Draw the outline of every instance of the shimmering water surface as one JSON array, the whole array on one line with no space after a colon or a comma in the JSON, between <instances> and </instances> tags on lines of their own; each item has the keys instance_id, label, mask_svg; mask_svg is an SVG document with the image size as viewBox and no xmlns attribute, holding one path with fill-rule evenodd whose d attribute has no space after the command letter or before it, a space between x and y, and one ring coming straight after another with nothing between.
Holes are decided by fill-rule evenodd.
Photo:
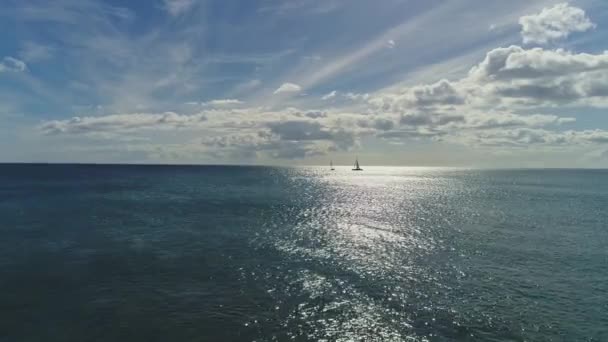
<instances>
[{"instance_id":1,"label":"shimmering water surface","mask_svg":"<svg viewBox=\"0 0 608 342\"><path fill-rule=\"evenodd\" d=\"M324 168L37 165L0 165L0 341L608 341L608 170L523 170L495 171L415 168L369 168L356 174L345 167L332 172Z\"/></svg>"}]
</instances>

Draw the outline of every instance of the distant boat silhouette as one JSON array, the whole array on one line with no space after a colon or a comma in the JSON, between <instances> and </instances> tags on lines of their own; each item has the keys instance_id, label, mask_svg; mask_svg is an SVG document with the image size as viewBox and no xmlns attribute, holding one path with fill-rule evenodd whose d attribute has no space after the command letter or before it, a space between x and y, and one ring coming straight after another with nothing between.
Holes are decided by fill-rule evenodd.
<instances>
[{"instance_id":1,"label":"distant boat silhouette","mask_svg":"<svg viewBox=\"0 0 608 342\"><path fill-rule=\"evenodd\" d=\"M333 166L333 161L330 160L330 170L334 171L335 169Z\"/></svg>"},{"instance_id":2,"label":"distant boat silhouette","mask_svg":"<svg viewBox=\"0 0 608 342\"><path fill-rule=\"evenodd\" d=\"M363 171L362 167L361 169L358 161L358 159L357 157L354 165L354 168L351 170L356 171Z\"/></svg>"}]
</instances>

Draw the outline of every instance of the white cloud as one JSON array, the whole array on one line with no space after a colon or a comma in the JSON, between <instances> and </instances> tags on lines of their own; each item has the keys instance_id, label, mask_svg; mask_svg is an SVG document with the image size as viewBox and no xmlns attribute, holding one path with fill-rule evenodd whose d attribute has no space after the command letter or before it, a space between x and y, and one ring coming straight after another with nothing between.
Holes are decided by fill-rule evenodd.
<instances>
[{"instance_id":1,"label":"white cloud","mask_svg":"<svg viewBox=\"0 0 608 342\"><path fill-rule=\"evenodd\" d=\"M427 85L421 85L412 87L399 99L407 106L422 107L426 107L440 104L443 105L456 105L464 103L464 95L459 92L459 91L453 84L446 80L441 80L433 84Z\"/></svg>"},{"instance_id":2,"label":"white cloud","mask_svg":"<svg viewBox=\"0 0 608 342\"><path fill-rule=\"evenodd\" d=\"M321 99L325 101L325 100L329 100L336 97L337 93L337 91L335 90L327 94L322 97Z\"/></svg>"},{"instance_id":3,"label":"white cloud","mask_svg":"<svg viewBox=\"0 0 608 342\"><path fill-rule=\"evenodd\" d=\"M216 107L220 107L233 106L243 104L243 102L237 99L215 99L217 100L213 100L206 102L202 103L202 105L207 105Z\"/></svg>"},{"instance_id":4,"label":"white cloud","mask_svg":"<svg viewBox=\"0 0 608 342\"><path fill-rule=\"evenodd\" d=\"M109 142L123 141L126 136L132 144L145 144L162 131L182 130L184 134L169 133L171 137L206 136L202 141L206 152L218 158L258 158L263 156L282 159L311 157L329 153L333 151L345 151L357 146L362 138L372 136L395 143L411 140L439 140L474 146L521 147L524 143L563 146L565 141L580 145L602 144L608 142L608 133L603 131L583 132L569 131L568 139L552 133L550 128L569 123L575 119L545 114L526 115L500 111L487 111L458 108L446 108L442 111L412 111L405 113L381 112L377 114L344 111L337 108L328 112L316 111L305 111L294 108L271 110L250 107L235 109L209 109L197 114L186 115L174 113L148 114L122 114L48 121L38 128L47 135L83 136L98 139L105 139ZM539 132L549 132L553 138L541 137ZM190 140L185 140L184 146L190 144Z\"/></svg>"},{"instance_id":5,"label":"white cloud","mask_svg":"<svg viewBox=\"0 0 608 342\"><path fill-rule=\"evenodd\" d=\"M204 138L202 144L210 147L220 155L226 156L248 156L264 154L272 158L285 159L296 159L326 154L332 151L341 150L348 150L356 144L356 138L353 132L340 128L326 126L320 122L300 119L287 119L270 121L256 125L253 131L241 129L224 135Z\"/></svg>"},{"instance_id":6,"label":"white cloud","mask_svg":"<svg viewBox=\"0 0 608 342\"><path fill-rule=\"evenodd\" d=\"M366 93L357 93L349 92L342 95L349 100L356 101L366 101L369 99L370 95Z\"/></svg>"},{"instance_id":7,"label":"white cloud","mask_svg":"<svg viewBox=\"0 0 608 342\"><path fill-rule=\"evenodd\" d=\"M483 111L468 109L461 112L457 111L433 112L413 112L402 114L399 119L399 125L403 127L414 128L423 128L434 131L440 131L446 135L464 132L500 129L522 127L540 127L557 126L574 122L574 118L543 114L533 114L525 115L502 111Z\"/></svg>"},{"instance_id":8,"label":"white cloud","mask_svg":"<svg viewBox=\"0 0 608 342\"><path fill-rule=\"evenodd\" d=\"M608 52L600 54L575 53L563 50L548 50L540 48L527 49L517 46L489 50L483 61L471 68L467 76L456 80L441 80L432 84L424 84L373 94L368 100L373 112L377 112L389 120L391 116L398 125L383 132L376 132L378 137L391 140L418 139L425 138L455 142L471 146L519 147L534 144L565 147L568 143L574 146L608 143L607 132L602 130L590 131L563 131L561 126L574 122L575 118L533 113L536 108L568 105L608 107ZM364 122L362 126L373 127L372 122Z\"/></svg>"},{"instance_id":9,"label":"white cloud","mask_svg":"<svg viewBox=\"0 0 608 342\"><path fill-rule=\"evenodd\" d=\"M291 93L299 93L302 89L302 87L297 84L291 83L283 83L279 88L274 91L274 94Z\"/></svg>"},{"instance_id":10,"label":"white cloud","mask_svg":"<svg viewBox=\"0 0 608 342\"><path fill-rule=\"evenodd\" d=\"M560 131L553 131L544 129L532 128L515 128L517 129L482 131L478 132L466 139L470 139L467 143L489 146L502 146L527 148L533 145L540 145L565 148L576 146L603 145L608 145L608 131L598 129L594 130L572 131L574 130Z\"/></svg>"},{"instance_id":11,"label":"white cloud","mask_svg":"<svg viewBox=\"0 0 608 342\"><path fill-rule=\"evenodd\" d=\"M188 11L189 10L195 5L196 1L197 0L163 0L165 9L173 16L177 16Z\"/></svg>"},{"instance_id":12,"label":"white cloud","mask_svg":"<svg viewBox=\"0 0 608 342\"><path fill-rule=\"evenodd\" d=\"M559 49L551 50L540 48L525 49L517 45L504 48L497 48L489 51L483 61L471 68L467 76L454 81L444 80L431 84L412 86L396 91L382 92L370 97L368 102L378 110L401 112L409 110L419 111L434 108L454 107L459 109L484 108L523 108L535 106L581 105L595 107L608 107L608 52L599 54L575 53Z\"/></svg>"},{"instance_id":13,"label":"white cloud","mask_svg":"<svg viewBox=\"0 0 608 342\"><path fill-rule=\"evenodd\" d=\"M394 40L392 39L391 39L387 41L387 47L392 49L393 48L397 45L396 44Z\"/></svg>"},{"instance_id":14,"label":"white cloud","mask_svg":"<svg viewBox=\"0 0 608 342\"><path fill-rule=\"evenodd\" d=\"M121 114L100 116L76 117L71 119L47 121L38 127L43 134L51 136L77 136L88 139L105 140L109 143L128 139L133 144L146 143L162 135L161 131L180 130L184 133L169 135L174 139L181 141L189 136L209 135L201 141L211 153L244 157L254 157L258 152L272 158L298 158L324 154L334 150L348 150L357 143L358 131L354 125L349 123L351 114L336 114L336 119L330 117L326 112L316 111L302 111L295 108L286 108L282 110L274 111L251 107L236 109L223 108L206 110L196 114L187 115L170 112L157 114ZM191 140L184 140L183 145L189 144Z\"/></svg>"},{"instance_id":15,"label":"white cloud","mask_svg":"<svg viewBox=\"0 0 608 342\"><path fill-rule=\"evenodd\" d=\"M0 72L8 71L17 72L21 72L26 71L27 67L26 63L18 59L8 56L3 58L2 62L0 62Z\"/></svg>"},{"instance_id":16,"label":"white cloud","mask_svg":"<svg viewBox=\"0 0 608 342\"><path fill-rule=\"evenodd\" d=\"M237 99L215 99L208 101L204 102L190 101L182 103L185 105L191 106L214 107L233 107L241 105L245 102L242 101Z\"/></svg>"},{"instance_id":17,"label":"white cloud","mask_svg":"<svg viewBox=\"0 0 608 342\"><path fill-rule=\"evenodd\" d=\"M301 115L297 115L300 116L304 116L313 119L325 118L327 117L327 113L322 111L309 111L304 113Z\"/></svg>"},{"instance_id":18,"label":"white cloud","mask_svg":"<svg viewBox=\"0 0 608 342\"><path fill-rule=\"evenodd\" d=\"M527 49L517 46L511 46L507 48L498 48L488 52L485 59L478 65L471 70L470 76L495 80L531 79L545 77L554 77L585 72L601 71L608 69L608 52L597 55L583 53L577 54L560 49L554 50L547 50L540 48Z\"/></svg>"},{"instance_id":19,"label":"white cloud","mask_svg":"<svg viewBox=\"0 0 608 342\"><path fill-rule=\"evenodd\" d=\"M370 95L366 93L354 93L352 92L342 93L335 90L321 97L321 100L325 100L324 101L337 98L340 98L355 102L366 101L370 98Z\"/></svg>"},{"instance_id":20,"label":"white cloud","mask_svg":"<svg viewBox=\"0 0 608 342\"><path fill-rule=\"evenodd\" d=\"M546 44L550 42L566 38L573 32L583 32L596 27L586 15L585 11L577 7L573 7L566 3L561 3L549 8L545 8L538 14L524 16L520 18L519 22L522 27L521 35L525 44L535 43L542 44Z\"/></svg>"},{"instance_id":21,"label":"white cloud","mask_svg":"<svg viewBox=\"0 0 608 342\"><path fill-rule=\"evenodd\" d=\"M539 127L554 126L571 123L575 121L575 118L565 117L559 117L554 115L540 114L519 115L508 112L477 112L463 117L465 118L461 125L466 128L473 128L478 130L491 129L500 129L518 127Z\"/></svg>"},{"instance_id":22,"label":"white cloud","mask_svg":"<svg viewBox=\"0 0 608 342\"><path fill-rule=\"evenodd\" d=\"M172 112L157 114L140 113L134 114L120 114L92 117L76 117L66 120L56 120L45 122L39 127L42 132L49 135L62 134L81 134L107 132L113 133L128 132L146 129L186 128L194 126L206 120L206 118L203 114L187 115L182 115Z\"/></svg>"},{"instance_id":23,"label":"white cloud","mask_svg":"<svg viewBox=\"0 0 608 342\"><path fill-rule=\"evenodd\" d=\"M464 87L469 87L471 101L489 102L518 105L546 105L583 104L594 106L606 106L608 102L608 53L594 55L583 53L577 54L562 50L546 50L539 48L527 50L517 46L512 46L508 48L501 48L490 51L483 62L471 70L469 78L462 82Z\"/></svg>"}]
</instances>

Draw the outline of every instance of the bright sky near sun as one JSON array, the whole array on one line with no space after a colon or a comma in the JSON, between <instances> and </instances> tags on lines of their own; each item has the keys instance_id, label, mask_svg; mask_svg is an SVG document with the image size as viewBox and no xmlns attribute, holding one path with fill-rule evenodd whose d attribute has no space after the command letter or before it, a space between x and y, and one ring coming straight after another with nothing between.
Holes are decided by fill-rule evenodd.
<instances>
[{"instance_id":1,"label":"bright sky near sun","mask_svg":"<svg viewBox=\"0 0 608 342\"><path fill-rule=\"evenodd\" d=\"M553 1L547 0L488 1L484 0L299 0L285 1L189 0L4 0L0 12L0 162L29 162L308 164L351 164L357 154L363 165L426 165L504 167L608 167L608 0Z\"/></svg>"}]
</instances>

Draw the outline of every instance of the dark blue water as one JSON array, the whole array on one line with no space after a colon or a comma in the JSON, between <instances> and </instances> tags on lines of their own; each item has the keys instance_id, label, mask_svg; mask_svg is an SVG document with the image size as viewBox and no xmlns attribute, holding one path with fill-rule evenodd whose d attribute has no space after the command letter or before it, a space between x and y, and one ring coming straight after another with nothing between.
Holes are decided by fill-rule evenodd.
<instances>
[{"instance_id":1,"label":"dark blue water","mask_svg":"<svg viewBox=\"0 0 608 342\"><path fill-rule=\"evenodd\" d=\"M408 168L369 168L358 174L349 169L236 167L36 165L0 165L0 341L15 341L608 341L608 170L526 170L494 171Z\"/></svg>"}]
</instances>

